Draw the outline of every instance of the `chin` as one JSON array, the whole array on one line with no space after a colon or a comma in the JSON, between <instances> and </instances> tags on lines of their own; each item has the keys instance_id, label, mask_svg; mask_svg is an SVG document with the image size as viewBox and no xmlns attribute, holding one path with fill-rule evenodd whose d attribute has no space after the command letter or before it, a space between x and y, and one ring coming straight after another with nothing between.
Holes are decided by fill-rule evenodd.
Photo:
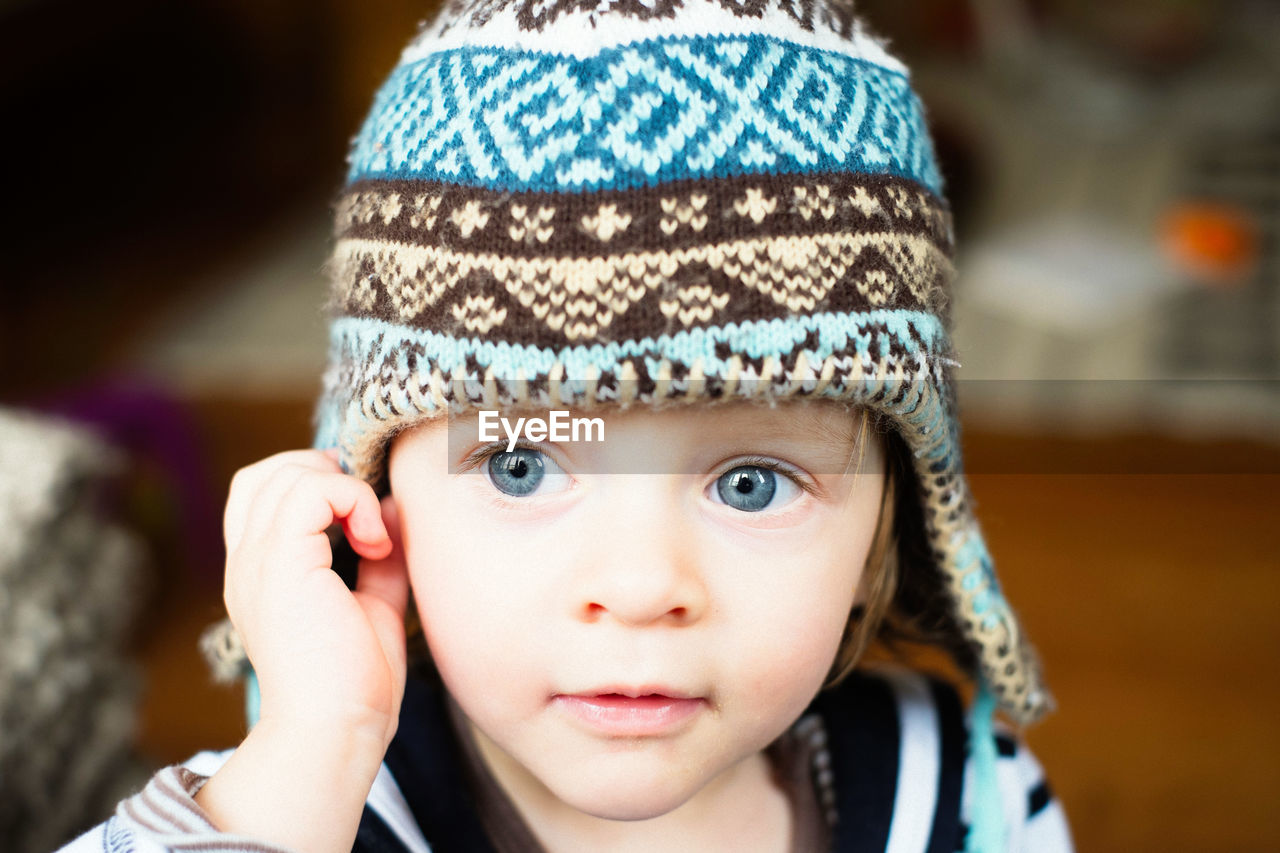
<instances>
[{"instance_id":1,"label":"chin","mask_svg":"<svg viewBox=\"0 0 1280 853\"><path fill-rule=\"evenodd\" d=\"M576 774L574 777L543 781L560 801L586 814L603 819L621 821L642 821L668 814L686 803L703 786L683 775L668 768L666 773L617 772Z\"/></svg>"}]
</instances>

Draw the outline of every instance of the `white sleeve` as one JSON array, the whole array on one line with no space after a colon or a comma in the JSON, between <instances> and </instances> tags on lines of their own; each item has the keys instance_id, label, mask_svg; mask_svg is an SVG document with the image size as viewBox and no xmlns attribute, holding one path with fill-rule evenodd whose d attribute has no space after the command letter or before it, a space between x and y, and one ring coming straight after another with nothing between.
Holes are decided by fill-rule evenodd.
<instances>
[{"instance_id":1,"label":"white sleeve","mask_svg":"<svg viewBox=\"0 0 1280 853\"><path fill-rule=\"evenodd\" d=\"M80 836L62 848L61 853L162 853L166 851L200 850L217 853L288 853L282 848L241 836L218 832L193 797L230 754L229 750L221 753L203 752L183 764L166 767L157 772L139 793L122 801L111 818Z\"/></svg>"}]
</instances>

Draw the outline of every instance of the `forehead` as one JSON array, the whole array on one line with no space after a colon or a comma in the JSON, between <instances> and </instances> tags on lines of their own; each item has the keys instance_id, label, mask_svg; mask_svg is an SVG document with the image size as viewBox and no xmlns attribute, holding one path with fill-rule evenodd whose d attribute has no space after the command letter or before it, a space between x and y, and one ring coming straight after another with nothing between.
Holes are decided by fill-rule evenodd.
<instances>
[{"instance_id":1,"label":"forehead","mask_svg":"<svg viewBox=\"0 0 1280 853\"><path fill-rule=\"evenodd\" d=\"M626 409L610 406L590 408L563 408L571 419L600 419L609 427L638 428L648 426L670 430L715 431L725 430L746 431L761 439L782 439L802 437L851 445L857 441L863 416L863 411L836 402L800 400L780 404L737 400L723 403L711 403L701 400L694 404L686 405L672 404L656 409L636 407ZM480 417L480 412L470 411L462 414L450 416L447 421L449 432L475 433ZM519 419L548 418L551 410L530 410L494 412L514 427ZM414 427L411 431L436 429L444 424L438 420L431 420Z\"/></svg>"},{"instance_id":2,"label":"forehead","mask_svg":"<svg viewBox=\"0 0 1280 853\"><path fill-rule=\"evenodd\" d=\"M602 427L598 432L585 427L566 442L547 435L530 443L556 444L573 461L600 463L638 473L676 473L716 461L707 457L739 453L758 453L802 457L794 460L816 472L847 472L851 457L859 456L864 412L833 401L792 401L776 404L736 401L715 404L702 400L692 405L668 405L658 409L608 406L558 410L570 420L598 420ZM506 441L514 435L527 436L523 430L531 419L550 420L550 411L527 410L491 412L482 424L478 411L455 416L447 420L448 456L456 462L481 445ZM407 436L441 435L446 421L438 420L419 425L396 439L396 446Z\"/></svg>"},{"instance_id":3,"label":"forehead","mask_svg":"<svg viewBox=\"0 0 1280 853\"><path fill-rule=\"evenodd\" d=\"M783 440L806 439L851 447L856 443L862 420L862 412L832 401L796 401L774 405L736 401L719 405L697 407L690 415L690 422L702 427L714 424L723 429L742 429L763 440Z\"/></svg>"},{"instance_id":4,"label":"forehead","mask_svg":"<svg viewBox=\"0 0 1280 853\"><path fill-rule=\"evenodd\" d=\"M843 473L849 470L850 459L858 455L864 415L863 411L830 401L794 401L775 405L736 401L712 406L693 406L686 412L676 409L654 413L659 416L669 415L670 419L657 424L664 440L674 445L701 446L709 452L742 450L791 456L815 473Z\"/></svg>"}]
</instances>

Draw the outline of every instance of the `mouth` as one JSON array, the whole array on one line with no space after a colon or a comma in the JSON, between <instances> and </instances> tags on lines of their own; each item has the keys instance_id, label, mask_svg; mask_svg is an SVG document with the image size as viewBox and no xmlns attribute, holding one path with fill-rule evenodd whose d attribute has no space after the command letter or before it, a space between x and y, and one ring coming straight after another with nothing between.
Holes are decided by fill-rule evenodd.
<instances>
[{"instance_id":1,"label":"mouth","mask_svg":"<svg viewBox=\"0 0 1280 853\"><path fill-rule=\"evenodd\" d=\"M572 694L563 694L579 697L615 697L623 699L640 699L652 697L657 697L675 699L692 699L698 697L693 693L676 689L666 685L645 685L639 686L617 685L609 685L596 689L592 689Z\"/></svg>"},{"instance_id":2,"label":"mouth","mask_svg":"<svg viewBox=\"0 0 1280 853\"><path fill-rule=\"evenodd\" d=\"M672 735L687 726L708 704L704 698L667 687L610 687L602 689L570 694L555 694L551 703L576 723L595 733L613 737L648 737Z\"/></svg>"}]
</instances>

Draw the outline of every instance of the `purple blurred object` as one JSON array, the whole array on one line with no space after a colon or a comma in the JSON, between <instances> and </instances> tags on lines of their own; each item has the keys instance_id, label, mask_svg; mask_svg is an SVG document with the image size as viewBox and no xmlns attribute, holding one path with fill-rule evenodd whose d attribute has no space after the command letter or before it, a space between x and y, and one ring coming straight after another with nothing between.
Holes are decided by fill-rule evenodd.
<instances>
[{"instance_id":1,"label":"purple blurred object","mask_svg":"<svg viewBox=\"0 0 1280 853\"><path fill-rule=\"evenodd\" d=\"M209 497L210 472L204 462L204 449L198 422L187 405L147 378L120 375L105 377L91 384L29 402L32 409L85 425L114 446L128 453L134 468L149 462L159 471L169 492L176 497L183 553L202 580L219 580L220 574L213 569L221 564L220 510Z\"/></svg>"}]
</instances>

